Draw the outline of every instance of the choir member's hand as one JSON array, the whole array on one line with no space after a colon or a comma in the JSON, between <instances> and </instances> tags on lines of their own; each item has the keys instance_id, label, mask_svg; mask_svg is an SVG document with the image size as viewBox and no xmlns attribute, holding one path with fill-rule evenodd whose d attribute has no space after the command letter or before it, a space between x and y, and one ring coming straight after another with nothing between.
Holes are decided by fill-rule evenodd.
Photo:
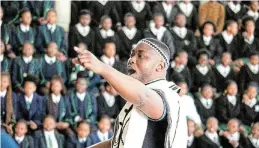
<instances>
[{"instance_id":1,"label":"choir member's hand","mask_svg":"<svg viewBox=\"0 0 259 148\"><path fill-rule=\"evenodd\" d=\"M10 53L9 52L8 57L12 59L16 58L16 55L14 53Z\"/></svg>"},{"instance_id":2,"label":"choir member's hand","mask_svg":"<svg viewBox=\"0 0 259 148\"><path fill-rule=\"evenodd\" d=\"M57 129L61 129L59 130L65 129L69 127L69 124L66 122L58 122L56 125Z\"/></svg>"},{"instance_id":3,"label":"choir member's hand","mask_svg":"<svg viewBox=\"0 0 259 148\"><path fill-rule=\"evenodd\" d=\"M245 130L243 126L241 125L239 128L240 133L241 132L244 132Z\"/></svg>"},{"instance_id":4,"label":"choir member's hand","mask_svg":"<svg viewBox=\"0 0 259 148\"><path fill-rule=\"evenodd\" d=\"M209 64L211 65L215 65L215 61L213 59L209 59Z\"/></svg>"},{"instance_id":5,"label":"choir member's hand","mask_svg":"<svg viewBox=\"0 0 259 148\"><path fill-rule=\"evenodd\" d=\"M197 137L201 137L199 136L203 135L203 133L204 133L202 128L198 127L194 134L196 138Z\"/></svg>"},{"instance_id":6,"label":"choir member's hand","mask_svg":"<svg viewBox=\"0 0 259 148\"><path fill-rule=\"evenodd\" d=\"M224 131L220 134L225 137L226 137L226 138L230 135L228 131Z\"/></svg>"},{"instance_id":7,"label":"choir member's hand","mask_svg":"<svg viewBox=\"0 0 259 148\"><path fill-rule=\"evenodd\" d=\"M78 53L78 57L71 60L75 64L79 64L83 66L83 67L88 69L94 72L95 73L100 74L105 70L104 67L105 69L105 64L103 63L94 56L90 51L86 50L79 49L78 47L74 47L74 50Z\"/></svg>"},{"instance_id":8,"label":"choir member's hand","mask_svg":"<svg viewBox=\"0 0 259 148\"><path fill-rule=\"evenodd\" d=\"M46 85L47 88L50 88L50 82L47 82Z\"/></svg>"},{"instance_id":9,"label":"choir member's hand","mask_svg":"<svg viewBox=\"0 0 259 148\"><path fill-rule=\"evenodd\" d=\"M47 20L43 17L40 17L38 20L38 21L41 25L46 24L47 24Z\"/></svg>"},{"instance_id":10,"label":"choir member's hand","mask_svg":"<svg viewBox=\"0 0 259 148\"><path fill-rule=\"evenodd\" d=\"M7 51L11 49L12 47L9 43L8 45L7 43L6 48Z\"/></svg>"},{"instance_id":11,"label":"choir member's hand","mask_svg":"<svg viewBox=\"0 0 259 148\"><path fill-rule=\"evenodd\" d=\"M67 58L62 52L58 52L56 56L57 58L58 59L63 62L67 60Z\"/></svg>"},{"instance_id":12,"label":"choir member's hand","mask_svg":"<svg viewBox=\"0 0 259 148\"><path fill-rule=\"evenodd\" d=\"M13 125L11 124L6 126L6 130L9 134L13 135Z\"/></svg>"},{"instance_id":13,"label":"choir member's hand","mask_svg":"<svg viewBox=\"0 0 259 148\"><path fill-rule=\"evenodd\" d=\"M38 128L36 123L32 121L30 121L29 124L31 129L36 130Z\"/></svg>"},{"instance_id":14,"label":"choir member's hand","mask_svg":"<svg viewBox=\"0 0 259 148\"><path fill-rule=\"evenodd\" d=\"M243 94L243 97L242 102L244 103L248 103L250 99L249 98L247 94Z\"/></svg>"}]
</instances>

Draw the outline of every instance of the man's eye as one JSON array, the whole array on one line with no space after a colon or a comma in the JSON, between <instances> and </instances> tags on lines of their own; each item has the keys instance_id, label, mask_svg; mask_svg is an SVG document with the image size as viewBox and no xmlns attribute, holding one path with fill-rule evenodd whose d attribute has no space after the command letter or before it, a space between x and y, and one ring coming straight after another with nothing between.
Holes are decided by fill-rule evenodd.
<instances>
[{"instance_id":1,"label":"man's eye","mask_svg":"<svg viewBox=\"0 0 259 148\"><path fill-rule=\"evenodd\" d=\"M142 55L138 55L139 58L144 58L144 56Z\"/></svg>"}]
</instances>

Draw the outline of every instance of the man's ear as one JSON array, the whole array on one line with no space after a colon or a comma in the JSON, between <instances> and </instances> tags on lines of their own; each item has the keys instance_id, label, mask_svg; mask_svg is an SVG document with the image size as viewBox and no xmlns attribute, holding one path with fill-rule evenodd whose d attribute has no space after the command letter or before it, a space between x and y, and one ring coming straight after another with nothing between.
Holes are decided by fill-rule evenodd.
<instances>
[{"instance_id":1,"label":"man's ear","mask_svg":"<svg viewBox=\"0 0 259 148\"><path fill-rule=\"evenodd\" d=\"M157 66L157 69L155 69L159 72L164 70L166 66L165 62L161 61L160 61Z\"/></svg>"}]
</instances>

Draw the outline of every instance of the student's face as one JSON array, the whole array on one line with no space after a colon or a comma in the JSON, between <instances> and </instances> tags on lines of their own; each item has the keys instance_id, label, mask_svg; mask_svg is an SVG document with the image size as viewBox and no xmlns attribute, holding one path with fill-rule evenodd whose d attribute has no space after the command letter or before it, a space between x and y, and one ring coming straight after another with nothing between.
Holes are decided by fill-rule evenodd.
<instances>
[{"instance_id":1,"label":"student's face","mask_svg":"<svg viewBox=\"0 0 259 148\"><path fill-rule=\"evenodd\" d=\"M128 16L125 22L126 26L128 26L130 28L134 27L136 23L136 21L134 17L132 16L129 17Z\"/></svg>"},{"instance_id":2,"label":"student's face","mask_svg":"<svg viewBox=\"0 0 259 148\"><path fill-rule=\"evenodd\" d=\"M245 29L246 27L246 32L253 34L254 34L255 26L254 22L252 21L248 21L247 23L246 21L246 25Z\"/></svg>"},{"instance_id":3,"label":"student's face","mask_svg":"<svg viewBox=\"0 0 259 148\"><path fill-rule=\"evenodd\" d=\"M110 18L106 18L103 22L102 27L106 30L107 30L111 29L112 25L112 20Z\"/></svg>"},{"instance_id":4,"label":"student's face","mask_svg":"<svg viewBox=\"0 0 259 148\"><path fill-rule=\"evenodd\" d=\"M227 88L227 93L231 96L235 96L237 93L238 89L236 84L235 83L231 83Z\"/></svg>"},{"instance_id":5,"label":"student's face","mask_svg":"<svg viewBox=\"0 0 259 148\"><path fill-rule=\"evenodd\" d=\"M179 54L179 59L181 64L186 65L187 65L188 61L188 54L185 52L183 52Z\"/></svg>"},{"instance_id":6,"label":"student's face","mask_svg":"<svg viewBox=\"0 0 259 148\"><path fill-rule=\"evenodd\" d=\"M116 90L110 85L109 84L106 88L107 92L108 92L112 95L114 95L114 96L118 94Z\"/></svg>"},{"instance_id":7,"label":"student's face","mask_svg":"<svg viewBox=\"0 0 259 148\"><path fill-rule=\"evenodd\" d=\"M81 78L77 80L76 84L76 88L77 92L81 93L85 92L87 88L87 84L86 80L84 80Z\"/></svg>"},{"instance_id":8,"label":"student's face","mask_svg":"<svg viewBox=\"0 0 259 148\"><path fill-rule=\"evenodd\" d=\"M209 119L206 124L206 129L211 133L215 133L218 129L218 124L216 120L214 119Z\"/></svg>"},{"instance_id":9,"label":"student's face","mask_svg":"<svg viewBox=\"0 0 259 148\"><path fill-rule=\"evenodd\" d=\"M24 123L17 123L16 127L15 128L15 135L19 137L20 137L24 136L27 132L27 125Z\"/></svg>"},{"instance_id":10,"label":"student's face","mask_svg":"<svg viewBox=\"0 0 259 148\"><path fill-rule=\"evenodd\" d=\"M251 99L256 98L257 94L257 88L253 86L249 86L251 87L248 87L247 92L248 97Z\"/></svg>"},{"instance_id":11,"label":"student's face","mask_svg":"<svg viewBox=\"0 0 259 148\"><path fill-rule=\"evenodd\" d=\"M202 96L207 99L212 98L213 94L213 91L211 87L207 87L205 88L204 88L202 92Z\"/></svg>"},{"instance_id":12,"label":"student's face","mask_svg":"<svg viewBox=\"0 0 259 148\"><path fill-rule=\"evenodd\" d=\"M154 19L155 26L158 28L162 27L164 24L164 20L163 16L156 16Z\"/></svg>"},{"instance_id":13,"label":"student's face","mask_svg":"<svg viewBox=\"0 0 259 148\"><path fill-rule=\"evenodd\" d=\"M0 20L2 20L3 16L3 10L4 9L0 8Z\"/></svg>"},{"instance_id":14,"label":"student's face","mask_svg":"<svg viewBox=\"0 0 259 148\"><path fill-rule=\"evenodd\" d=\"M259 126L256 126L252 128L252 133L255 138L259 138Z\"/></svg>"},{"instance_id":15,"label":"student's face","mask_svg":"<svg viewBox=\"0 0 259 148\"><path fill-rule=\"evenodd\" d=\"M5 51L5 47L3 42L1 40L0 44L1 48L0 46L0 54L3 54Z\"/></svg>"},{"instance_id":16,"label":"student's face","mask_svg":"<svg viewBox=\"0 0 259 148\"><path fill-rule=\"evenodd\" d=\"M206 24L203 29L203 34L206 36L212 36L214 32L213 26L210 24Z\"/></svg>"},{"instance_id":17,"label":"student's face","mask_svg":"<svg viewBox=\"0 0 259 148\"><path fill-rule=\"evenodd\" d=\"M89 15L83 15L81 16L80 17L80 23L84 26L86 26L90 24L91 20L91 16Z\"/></svg>"},{"instance_id":18,"label":"student's face","mask_svg":"<svg viewBox=\"0 0 259 148\"><path fill-rule=\"evenodd\" d=\"M186 83L180 83L179 86L181 89L180 94L178 95L182 96L187 94L188 92L188 87Z\"/></svg>"},{"instance_id":19,"label":"student's face","mask_svg":"<svg viewBox=\"0 0 259 148\"><path fill-rule=\"evenodd\" d=\"M49 11L47 14L47 19L48 23L53 24L57 23L56 22L57 16L55 12L53 11Z\"/></svg>"},{"instance_id":20,"label":"student's face","mask_svg":"<svg viewBox=\"0 0 259 148\"><path fill-rule=\"evenodd\" d=\"M60 81L56 80L52 80L51 83L51 89L52 93L56 94L60 94L62 90L62 85Z\"/></svg>"},{"instance_id":21,"label":"student's face","mask_svg":"<svg viewBox=\"0 0 259 148\"><path fill-rule=\"evenodd\" d=\"M51 131L55 129L56 128L56 124L55 120L51 118L48 118L44 120L43 124L44 130L49 131Z\"/></svg>"},{"instance_id":22,"label":"student's face","mask_svg":"<svg viewBox=\"0 0 259 148\"><path fill-rule=\"evenodd\" d=\"M23 14L21 18L22 23L26 25L30 25L32 20L32 17L30 12L27 12L23 13Z\"/></svg>"},{"instance_id":23,"label":"student's face","mask_svg":"<svg viewBox=\"0 0 259 148\"><path fill-rule=\"evenodd\" d=\"M208 56L206 55L201 55L198 62L199 62L200 65L204 66L208 64Z\"/></svg>"},{"instance_id":24,"label":"student's face","mask_svg":"<svg viewBox=\"0 0 259 148\"><path fill-rule=\"evenodd\" d=\"M229 26L230 28L230 32L234 35L236 35L238 32L238 24L236 23L234 23Z\"/></svg>"},{"instance_id":25,"label":"student's face","mask_svg":"<svg viewBox=\"0 0 259 148\"><path fill-rule=\"evenodd\" d=\"M231 119L228 123L227 128L228 126L228 131L232 134L238 131L239 130L239 126L237 122L232 120Z\"/></svg>"},{"instance_id":26,"label":"student's face","mask_svg":"<svg viewBox=\"0 0 259 148\"><path fill-rule=\"evenodd\" d=\"M177 15L176 17L176 21L175 22L177 26L181 27L185 27L186 23L186 19L184 15L180 14L182 15Z\"/></svg>"},{"instance_id":27,"label":"student's face","mask_svg":"<svg viewBox=\"0 0 259 148\"><path fill-rule=\"evenodd\" d=\"M259 5L258 1L253 1L252 3L251 1L250 8L254 11L258 11Z\"/></svg>"},{"instance_id":28,"label":"student's face","mask_svg":"<svg viewBox=\"0 0 259 148\"><path fill-rule=\"evenodd\" d=\"M193 134L195 130L195 123L192 121L188 120L187 125L188 123L188 134L189 136Z\"/></svg>"},{"instance_id":29,"label":"student's face","mask_svg":"<svg viewBox=\"0 0 259 148\"><path fill-rule=\"evenodd\" d=\"M31 95L36 91L36 85L32 82L27 82L29 81L25 82L24 87L24 92L25 94L30 96Z\"/></svg>"},{"instance_id":30,"label":"student's face","mask_svg":"<svg viewBox=\"0 0 259 148\"><path fill-rule=\"evenodd\" d=\"M251 56L250 59L250 63L254 65L258 64L259 62L259 56L255 55L253 56Z\"/></svg>"},{"instance_id":31,"label":"student's face","mask_svg":"<svg viewBox=\"0 0 259 148\"><path fill-rule=\"evenodd\" d=\"M77 129L78 136L79 138L83 138L88 137L89 133L90 133L90 129L89 125L85 124L80 124Z\"/></svg>"},{"instance_id":32,"label":"student's face","mask_svg":"<svg viewBox=\"0 0 259 148\"><path fill-rule=\"evenodd\" d=\"M29 44L24 44L22 51L23 55L23 56L28 57L32 56L34 51L33 46Z\"/></svg>"},{"instance_id":33,"label":"student's face","mask_svg":"<svg viewBox=\"0 0 259 148\"><path fill-rule=\"evenodd\" d=\"M52 43L48 46L47 51L48 56L53 57L57 55L58 50L58 46L56 44Z\"/></svg>"},{"instance_id":34,"label":"student's face","mask_svg":"<svg viewBox=\"0 0 259 148\"><path fill-rule=\"evenodd\" d=\"M229 54L223 54L221 61L222 61L222 64L227 66L228 65L232 62L231 57Z\"/></svg>"},{"instance_id":35,"label":"student's face","mask_svg":"<svg viewBox=\"0 0 259 148\"><path fill-rule=\"evenodd\" d=\"M105 47L104 52L104 53L107 57L111 58L109 57L114 57L116 53L116 47L114 43L106 43L104 49Z\"/></svg>"},{"instance_id":36,"label":"student's face","mask_svg":"<svg viewBox=\"0 0 259 148\"><path fill-rule=\"evenodd\" d=\"M7 89L7 88L10 84L10 79L6 76L1 76L1 80L0 87L2 90Z\"/></svg>"},{"instance_id":37,"label":"student's face","mask_svg":"<svg viewBox=\"0 0 259 148\"><path fill-rule=\"evenodd\" d=\"M98 123L98 127L100 131L104 133L109 131L111 127L111 123L109 119L103 119Z\"/></svg>"}]
</instances>

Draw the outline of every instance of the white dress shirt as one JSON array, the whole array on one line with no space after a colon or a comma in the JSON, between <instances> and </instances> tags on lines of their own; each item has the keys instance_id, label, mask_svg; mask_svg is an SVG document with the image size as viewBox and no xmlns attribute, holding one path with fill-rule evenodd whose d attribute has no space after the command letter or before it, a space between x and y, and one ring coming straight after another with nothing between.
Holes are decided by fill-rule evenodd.
<instances>
[{"instance_id":1,"label":"white dress shirt","mask_svg":"<svg viewBox=\"0 0 259 148\"><path fill-rule=\"evenodd\" d=\"M187 145L190 147L192 144L194 140L194 135L190 135L189 137L188 135L188 140Z\"/></svg>"},{"instance_id":2,"label":"white dress shirt","mask_svg":"<svg viewBox=\"0 0 259 148\"><path fill-rule=\"evenodd\" d=\"M50 30L52 34L54 32L56 28L56 24L47 24L48 31L49 30Z\"/></svg>"},{"instance_id":3,"label":"white dress shirt","mask_svg":"<svg viewBox=\"0 0 259 148\"><path fill-rule=\"evenodd\" d=\"M78 97L80 101L83 101L85 98L86 92L81 93L77 92L76 93L77 98Z\"/></svg>"},{"instance_id":4,"label":"white dress shirt","mask_svg":"<svg viewBox=\"0 0 259 148\"><path fill-rule=\"evenodd\" d=\"M244 38L244 41L249 44L252 44L255 38L253 34L252 36L251 36L247 39L248 38Z\"/></svg>"},{"instance_id":5,"label":"white dress shirt","mask_svg":"<svg viewBox=\"0 0 259 148\"><path fill-rule=\"evenodd\" d=\"M0 91L0 97L4 97L3 98L6 96L7 90L7 89L3 91Z\"/></svg>"},{"instance_id":6,"label":"white dress shirt","mask_svg":"<svg viewBox=\"0 0 259 148\"><path fill-rule=\"evenodd\" d=\"M249 69L255 74L257 74L259 70L259 64L253 65L251 63L247 63Z\"/></svg>"},{"instance_id":7,"label":"white dress shirt","mask_svg":"<svg viewBox=\"0 0 259 148\"><path fill-rule=\"evenodd\" d=\"M259 18L259 12L257 11L253 12L255 11L249 10L248 9L247 15L253 17L255 21Z\"/></svg>"},{"instance_id":8,"label":"white dress shirt","mask_svg":"<svg viewBox=\"0 0 259 148\"><path fill-rule=\"evenodd\" d=\"M197 70L203 75L206 75L207 74L209 70L208 66L204 66L197 64L199 65L196 65Z\"/></svg>"},{"instance_id":9,"label":"white dress shirt","mask_svg":"<svg viewBox=\"0 0 259 148\"><path fill-rule=\"evenodd\" d=\"M111 37L115 35L113 34L115 34L113 30L109 29L109 30L102 29L101 28L100 33L102 37L102 38L106 39L107 37Z\"/></svg>"},{"instance_id":10,"label":"white dress shirt","mask_svg":"<svg viewBox=\"0 0 259 148\"><path fill-rule=\"evenodd\" d=\"M237 13L241 10L241 5L239 3L235 4L231 1L231 2L228 3L229 8L236 14Z\"/></svg>"},{"instance_id":11,"label":"white dress shirt","mask_svg":"<svg viewBox=\"0 0 259 148\"><path fill-rule=\"evenodd\" d=\"M238 142L240 138L240 133L239 132L235 132L235 133L228 136L227 139L230 141L234 141Z\"/></svg>"},{"instance_id":12,"label":"white dress shirt","mask_svg":"<svg viewBox=\"0 0 259 148\"><path fill-rule=\"evenodd\" d=\"M0 54L0 62L2 62L4 58L4 55L2 54Z\"/></svg>"},{"instance_id":13,"label":"white dress shirt","mask_svg":"<svg viewBox=\"0 0 259 148\"><path fill-rule=\"evenodd\" d=\"M225 30L224 32L223 30L222 35L225 41L229 44L231 43L234 37L233 35L229 35Z\"/></svg>"},{"instance_id":14,"label":"white dress shirt","mask_svg":"<svg viewBox=\"0 0 259 148\"><path fill-rule=\"evenodd\" d=\"M15 135L15 140L18 144L22 143L23 139L24 141L25 136L19 137Z\"/></svg>"},{"instance_id":15,"label":"white dress shirt","mask_svg":"<svg viewBox=\"0 0 259 148\"><path fill-rule=\"evenodd\" d=\"M21 23L20 26L20 30L21 28L22 32L28 32L30 30L30 26L29 25L25 25Z\"/></svg>"},{"instance_id":16,"label":"white dress shirt","mask_svg":"<svg viewBox=\"0 0 259 148\"><path fill-rule=\"evenodd\" d=\"M30 97L24 96L25 97L25 101L31 104L31 103L33 99L33 93Z\"/></svg>"},{"instance_id":17,"label":"white dress shirt","mask_svg":"<svg viewBox=\"0 0 259 148\"><path fill-rule=\"evenodd\" d=\"M47 147L58 148L58 144L57 140L55 136L54 130L52 131L44 131L44 135L46 140Z\"/></svg>"},{"instance_id":18,"label":"white dress shirt","mask_svg":"<svg viewBox=\"0 0 259 148\"><path fill-rule=\"evenodd\" d=\"M78 138L79 142L81 143L85 143L87 139L87 137L83 138Z\"/></svg>"},{"instance_id":19,"label":"white dress shirt","mask_svg":"<svg viewBox=\"0 0 259 148\"><path fill-rule=\"evenodd\" d=\"M130 29L128 27L124 26L122 29L122 30L128 39L132 40L135 36L137 32L137 31L136 27L134 27Z\"/></svg>"},{"instance_id":20,"label":"white dress shirt","mask_svg":"<svg viewBox=\"0 0 259 148\"><path fill-rule=\"evenodd\" d=\"M60 93L59 95L55 95L54 93L51 94L52 100L53 102L57 104L58 104L61 98L61 97Z\"/></svg>"},{"instance_id":21,"label":"white dress shirt","mask_svg":"<svg viewBox=\"0 0 259 148\"><path fill-rule=\"evenodd\" d=\"M101 141L101 142L109 139L109 133L108 132L104 133L100 132L102 131L97 130L97 134L99 138Z\"/></svg>"},{"instance_id":22,"label":"white dress shirt","mask_svg":"<svg viewBox=\"0 0 259 148\"><path fill-rule=\"evenodd\" d=\"M134 9L139 13L140 12L144 9L145 5L145 1L140 2L132 1L131 3Z\"/></svg>"},{"instance_id":23,"label":"white dress shirt","mask_svg":"<svg viewBox=\"0 0 259 148\"><path fill-rule=\"evenodd\" d=\"M82 36L86 37L90 31L90 27L88 26L84 26L80 23L79 23L75 25L77 26L76 27L78 31Z\"/></svg>"},{"instance_id":24,"label":"white dress shirt","mask_svg":"<svg viewBox=\"0 0 259 148\"><path fill-rule=\"evenodd\" d=\"M208 131L206 131L205 134L209 139L218 145L220 145L218 133L217 135L217 132L213 133L211 133Z\"/></svg>"},{"instance_id":25,"label":"white dress shirt","mask_svg":"<svg viewBox=\"0 0 259 148\"><path fill-rule=\"evenodd\" d=\"M56 62L56 56L50 57L46 54L44 56L45 61L49 64L51 65Z\"/></svg>"},{"instance_id":26,"label":"white dress shirt","mask_svg":"<svg viewBox=\"0 0 259 148\"><path fill-rule=\"evenodd\" d=\"M111 95L106 91L102 92L102 94L105 100L109 107L112 107L115 103L115 96Z\"/></svg>"},{"instance_id":27,"label":"white dress shirt","mask_svg":"<svg viewBox=\"0 0 259 148\"><path fill-rule=\"evenodd\" d=\"M187 34L187 30L186 27L181 27L175 26L174 25L173 30L180 38L185 38L186 34Z\"/></svg>"},{"instance_id":28,"label":"white dress shirt","mask_svg":"<svg viewBox=\"0 0 259 148\"><path fill-rule=\"evenodd\" d=\"M191 14L193 10L193 6L194 7L192 3L191 2L187 3L184 2L180 2L178 5L181 10L185 15L185 16L189 17Z\"/></svg>"},{"instance_id":29,"label":"white dress shirt","mask_svg":"<svg viewBox=\"0 0 259 148\"><path fill-rule=\"evenodd\" d=\"M202 97L200 98L201 102L206 109L210 109L211 108L213 104L213 100L211 99L206 99Z\"/></svg>"},{"instance_id":30,"label":"white dress shirt","mask_svg":"<svg viewBox=\"0 0 259 148\"><path fill-rule=\"evenodd\" d=\"M101 61L110 66L113 66L115 62L115 58L113 57L110 58L104 55L102 55L100 59L101 59Z\"/></svg>"},{"instance_id":31,"label":"white dress shirt","mask_svg":"<svg viewBox=\"0 0 259 148\"><path fill-rule=\"evenodd\" d=\"M254 106L257 102L256 98L252 98L254 99L249 99L249 101L245 101L244 103L251 108L255 107Z\"/></svg>"},{"instance_id":32,"label":"white dress shirt","mask_svg":"<svg viewBox=\"0 0 259 148\"><path fill-rule=\"evenodd\" d=\"M107 0L96 0L104 6L104 4L105 6L108 1L109 0Z\"/></svg>"},{"instance_id":33,"label":"white dress shirt","mask_svg":"<svg viewBox=\"0 0 259 148\"><path fill-rule=\"evenodd\" d=\"M251 135L249 135L248 138L252 144L255 148L259 148L259 139L255 138Z\"/></svg>"},{"instance_id":34,"label":"white dress shirt","mask_svg":"<svg viewBox=\"0 0 259 148\"><path fill-rule=\"evenodd\" d=\"M23 60L26 64L30 63L33 57L31 56L28 57L22 56Z\"/></svg>"},{"instance_id":35,"label":"white dress shirt","mask_svg":"<svg viewBox=\"0 0 259 148\"><path fill-rule=\"evenodd\" d=\"M212 38L212 36L204 36L203 34L203 40L205 45L208 46L209 45Z\"/></svg>"},{"instance_id":36,"label":"white dress shirt","mask_svg":"<svg viewBox=\"0 0 259 148\"><path fill-rule=\"evenodd\" d=\"M171 68L172 68L179 73L185 68L185 65L181 64L180 66L176 67L175 61L172 61L171 64Z\"/></svg>"},{"instance_id":37,"label":"white dress shirt","mask_svg":"<svg viewBox=\"0 0 259 148\"><path fill-rule=\"evenodd\" d=\"M162 2L162 7L163 5L164 10L166 13L166 17L169 18L171 14L172 8L173 7L172 4L167 4L166 2Z\"/></svg>"},{"instance_id":38,"label":"white dress shirt","mask_svg":"<svg viewBox=\"0 0 259 148\"><path fill-rule=\"evenodd\" d=\"M237 101L236 96L233 96L227 95L228 102L230 102L234 107L236 105Z\"/></svg>"},{"instance_id":39,"label":"white dress shirt","mask_svg":"<svg viewBox=\"0 0 259 148\"><path fill-rule=\"evenodd\" d=\"M223 64L220 64L216 66L216 68L220 74L224 77L227 77L231 70L231 68L228 64L228 66L224 66Z\"/></svg>"}]
</instances>

